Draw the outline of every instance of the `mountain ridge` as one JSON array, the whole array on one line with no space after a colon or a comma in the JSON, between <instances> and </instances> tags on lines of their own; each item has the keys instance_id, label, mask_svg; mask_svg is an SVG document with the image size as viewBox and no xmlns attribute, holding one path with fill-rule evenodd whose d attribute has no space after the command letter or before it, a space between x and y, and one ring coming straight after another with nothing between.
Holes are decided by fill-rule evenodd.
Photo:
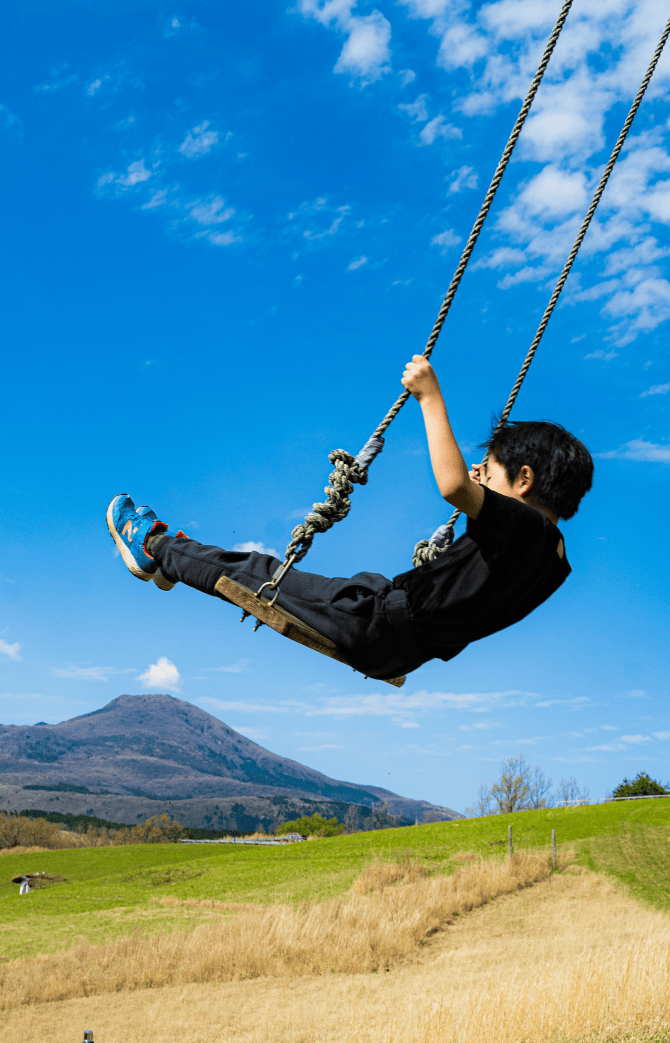
<instances>
[{"instance_id":1,"label":"mountain ridge","mask_svg":"<svg viewBox=\"0 0 670 1043\"><path fill-rule=\"evenodd\" d=\"M53 725L0 725L0 779L15 789L27 784L33 789L42 782L48 791L61 784L88 788L91 800L108 796L174 803L186 800L289 797L302 801L381 808L384 803L389 813L413 820L446 820L462 817L451 809L405 798L382 788L338 780L265 749L200 708L174 696L161 694L122 695L99 709Z\"/></svg>"}]
</instances>

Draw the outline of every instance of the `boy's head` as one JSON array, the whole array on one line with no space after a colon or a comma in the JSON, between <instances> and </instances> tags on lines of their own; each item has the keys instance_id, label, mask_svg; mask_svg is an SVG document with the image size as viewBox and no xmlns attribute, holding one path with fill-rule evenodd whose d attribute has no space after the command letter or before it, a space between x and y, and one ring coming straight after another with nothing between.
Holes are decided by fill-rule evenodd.
<instances>
[{"instance_id":1,"label":"boy's head","mask_svg":"<svg viewBox=\"0 0 670 1043\"><path fill-rule=\"evenodd\" d=\"M567 520L575 514L583 495L591 489L593 474L593 460L585 445L558 424L545 421L517 421L506 424L497 432L494 426L491 438L482 446L504 469L511 484L525 465L533 470L532 500L558 517Z\"/></svg>"}]
</instances>

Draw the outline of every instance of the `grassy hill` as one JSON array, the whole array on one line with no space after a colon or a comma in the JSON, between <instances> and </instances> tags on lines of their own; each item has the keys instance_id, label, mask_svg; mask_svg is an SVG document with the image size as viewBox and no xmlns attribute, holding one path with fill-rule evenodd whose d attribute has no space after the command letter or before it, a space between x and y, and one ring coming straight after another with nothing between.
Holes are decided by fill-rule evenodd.
<instances>
[{"instance_id":1,"label":"grassy hill","mask_svg":"<svg viewBox=\"0 0 670 1043\"><path fill-rule=\"evenodd\" d=\"M612 874L628 885L636 896L670 910L670 873L666 853L670 847L670 798L565 809L526 812L339 837L278 848L223 845L145 845L4 855L0 860L0 951L11 958L62 949L84 936L94 943L136 932L147 934L189 929L210 915L204 905L187 906L188 900L245 903L320 901L345 893L369 861L404 858L407 852L437 872L450 872L458 862L458 854L468 851L485 857L502 858L506 854L507 826L512 824L515 848L548 847L552 828L556 828L558 845L575 847L579 859L594 870ZM21 898L11 878L21 872L43 872L64 878L64 882Z\"/></svg>"}]
</instances>

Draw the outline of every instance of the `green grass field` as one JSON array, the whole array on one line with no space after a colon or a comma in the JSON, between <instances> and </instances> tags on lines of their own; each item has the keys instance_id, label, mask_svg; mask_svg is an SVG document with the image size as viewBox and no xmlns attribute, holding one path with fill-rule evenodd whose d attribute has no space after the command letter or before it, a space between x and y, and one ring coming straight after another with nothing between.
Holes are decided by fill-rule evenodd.
<instances>
[{"instance_id":1,"label":"green grass field","mask_svg":"<svg viewBox=\"0 0 670 1043\"><path fill-rule=\"evenodd\" d=\"M404 858L406 852L440 872L450 872L458 852L471 851L486 857L504 857L510 823L516 848L548 847L554 827L559 847L574 846L578 859L591 869L612 874L629 887L635 896L670 911L670 798L567 809L554 809L330 838L278 848L272 847L161 844L51 851L26 855L5 855L0 858L0 952L9 959L60 950L84 938L95 944L135 932L145 934L188 929L223 910L159 905L160 898L207 899L235 903L321 901L345 893L370 860ZM66 882L21 898L10 878L23 872L43 872L64 877Z\"/></svg>"}]
</instances>

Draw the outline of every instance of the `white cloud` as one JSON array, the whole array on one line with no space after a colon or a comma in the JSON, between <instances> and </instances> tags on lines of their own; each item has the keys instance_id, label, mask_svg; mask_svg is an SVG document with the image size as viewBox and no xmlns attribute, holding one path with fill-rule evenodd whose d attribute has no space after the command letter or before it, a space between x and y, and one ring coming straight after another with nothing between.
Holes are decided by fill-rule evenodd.
<instances>
[{"instance_id":1,"label":"white cloud","mask_svg":"<svg viewBox=\"0 0 670 1043\"><path fill-rule=\"evenodd\" d=\"M55 677L89 681L100 681L105 682L109 680L109 677L122 672L110 667L98 667L94 666L86 667L79 667L74 666L67 668L52 667L52 672Z\"/></svg>"},{"instance_id":2,"label":"white cloud","mask_svg":"<svg viewBox=\"0 0 670 1043\"><path fill-rule=\"evenodd\" d=\"M305 746L298 748L302 751L318 751L328 749L343 749L343 746L334 744L320 744L322 745L309 746Z\"/></svg>"},{"instance_id":3,"label":"white cloud","mask_svg":"<svg viewBox=\"0 0 670 1043\"><path fill-rule=\"evenodd\" d=\"M632 735L625 735L621 736L621 742L631 744L640 744L652 741L650 737L639 734L634 734Z\"/></svg>"},{"instance_id":4,"label":"white cloud","mask_svg":"<svg viewBox=\"0 0 670 1043\"><path fill-rule=\"evenodd\" d=\"M149 666L146 671L136 679L142 683L145 688L159 688L168 689L174 691L179 691L181 679L178 669L167 657L163 656L158 658L157 663Z\"/></svg>"},{"instance_id":5,"label":"white cloud","mask_svg":"<svg viewBox=\"0 0 670 1043\"><path fill-rule=\"evenodd\" d=\"M4 655L13 660L17 661L21 660L20 650L22 646L19 642L17 642L10 644L0 637L0 654Z\"/></svg>"},{"instance_id":6,"label":"white cloud","mask_svg":"<svg viewBox=\"0 0 670 1043\"><path fill-rule=\"evenodd\" d=\"M615 450L594 454L602 459L620 459L644 462L657 462L670 463L670 445L655 444L642 439L635 439Z\"/></svg>"},{"instance_id":7,"label":"white cloud","mask_svg":"<svg viewBox=\"0 0 670 1043\"><path fill-rule=\"evenodd\" d=\"M478 175L474 168L466 165L459 168L451 177L448 192L451 194L459 193L466 189L475 189L478 185Z\"/></svg>"},{"instance_id":8,"label":"white cloud","mask_svg":"<svg viewBox=\"0 0 670 1043\"><path fill-rule=\"evenodd\" d=\"M410 69L400 70L398 74L401 84L403 87L414 81L416 78L416 73Z\"/></svg>"},{"instance_id":9,"label":"white cloud","mask_svg":"<svg viewBox=\"0 0 670 1043\"><path fill-rule=\"evenodd\" d=\"M318 197L312 202L305 201L287 216L292 230L304 239L314 243L325 240L335 235L341 230L343 223L351 212L351 206L346 204L336 207L331 205L327 197Z\"/></svg>"},{"instance_id":10,"label":"white cloud","mask_svg":"<svg viewBox=\"0 0 670 1043\"><path fill-rule=\"evenodd\" d=\"M278 559L280 556L274 548L268 547L259 541L246 541L234 545L232 549L238 552L245 552L249 553L255 551L261 554L266 554Z\"/></svg>"},{"instance_id":11,"label":"white cloud","mask_svg":"<svg viewBox=\"0 0 670 1043\"><path fill-rule=\"evenodd\" d=\"M431 240L431 245L436 245L441 247L441 252L445 253L452 247L461 242L461 236L451 229L448 229L443 232L434 236Z\"/></svg>"},{"instance_id":12,"label":"white cloud","mask_svg":"<svg viewBox=\"0 0 670 1043\"><path fill-rule=\"evenodd\" d=\"M610 361L614 358L618 357L618 353L614 350L608 351L601 349L596 349L596 350L584 356L584 360L595 360Z\"/></svg>"},{"instance_id":13,"label":"white cloud","mask_svg":"<svg viewBox=\"0 0 670 1043\"><path fill-rule=\"evenodd\" d=\"M429 145L433 143L437 137L443 137L447 139L462 139L462 130L454 125L447 123L444 115L440 114L424 126L419 135L420 140L422 145Z\"/></svg>"},{"instance_id":14,"label":"white cloud","mask_svg":"<svg viewBox=\"0 0 670 1043\"><path fill-rule=\"evenodd\" d=\"M356 5L356 0L299 0L299 10L305 17L315 19L321 24L348 35L334 69L335 73L346 73L359 78L364 86L379 79L383 74L390 71L390 50L391 26L387 19L376 9L371 14L363 16L353 15L353 9Z\"/></svg>"},{"instance_id":15,"label":"white cloud","mask_svg":"<svg viewBox=\"0 0 670 1043\"><path fill-rule=\"evenodd\" d=\"M205 121L187 133L186 137L179 147L179 152L189 158L196 158L207 154L219 140L219 135L217 131L209 130L209 121Z\"/></svg>"},{"instance_id":16,"label":"white cloud","mask_svg":"<svg viewBox=\"0 0 670 1043\"><path fill-rule=\"evenodd\" d=\"M659 385L654 385L647 390L641 393L640 397L645 397L653 395L664 395L670 393L670 383L667 383Z\"/></svg>"},{"instance_id":17,"label":"white cloud","mask_svg":"<svg viewBox=\"0 0 670 1043\"><path fill-rule=\"evenodd\" d=\"M209 226L226 222L235 214L234 209L225 206L224 200L218 194L204 199L197 199L185 206L191 219L200 224Z\"/></svg>"},{"instance_id":18,"label":"white cloud","mask_svg":"<svg viewBox=\"0 0 670 1043\"><path fill-rule=\"evenodd\" d=\"M7 132L16 132L21 134L23 126L20 118L16 115L4 104L0 104L0 127Z\"/></svg>"},{"instance_id":19,"label":"white cloud","mask_svg":"<svg viewBox=\"0 0 670 1043\"><path fill-rule=\"evenodd\" d=\"M617 0L614 6L593 0L570 13L517 147L517 158L542 165L537 174L517 188L497 218L496 229L501 245L522 254L508 254L502 266L510 269L498 285L502 289L545 280L559 271L603 167L603 156L614 142L611 118L629 106L660 35L666 17L656 0ZM664 53L645 99L645 111L655 125L630 137L611 178L581 252L582 269L592 277L593 285L580 294L573 275L563 297L574 305L601 300L601 314L614 345L622 346L670 321L670 281L656 262L667 252L657 246L652 223L669 226L670 217L670 127L663 107L670 80L670 52ZM489 114L523 98L557 13L552 0L497 0L477 5L441 0L401 0L413 18L428 20L430 33L439 39L437 64L448 71L462 70L452 101L452 111L468 115ZM426 126L422 132L427 143L444 130L444 116L439 127ZM407 114L419 120L421 113L406 105ZM464 185L455 177L452 191Z\"/></svg>"},{"instance_id":20,"label":"white cloud","mask_svg":"<svg viewBox=\"0 0 670 1043\"><path fill-rule=\"evenodd\" d=\"M205 668L205 672L213 672L234 673L249 672L249 659L240 659L237 663L227 666L222 666L211 668Z\"/></svg>"},{"instance_id":21,"label":"white cloud","mask_svg":"<svg viewBox=\"0 0 670 1043\"><path fill-rule=\"evenodd\" d=\"M378 79L389 70L391 27L389 21L376 9L369 16L350 18L347 24L348 38L333 70L337 73L349 73L364 79L369 83Z\"/></svg>"},{"instance_id":22,"label":"white cloud","mask_svg":"<svg viewBox=\"0 0 670 1043\"><path fill-rule=\"evenodd\" d=\"M666 731L660 731L653 733L654 737L659 740L666 740L670 739L670 732Z\"/></svg>"},{"instance_id":23,"label":"white cloud","mask_svg":"<svg viewBox=\"0 0 670 1043\"><path fill-rule=\"evenodd\" d=\"M366 264L368 260L368 258L364 256L361 256L351 261L347 267L347 270L351 271L356 270Z\"/></svg>"},{"instance_id":24,"label":"white cloud","mask_svg":"<svg viewBox=\"0 0 670 1043\"><path fill-rule=\"evenodd\" d=\"M413 103L399 104L398 108L408 114L414 122L424 122L428 120L428 115L426 103L427 94L420 94Z\"/></svg>"},{"instance_id":25,"label":"white cloud","mask_svg":"<svg viewBox=\"0 0 670 1043\"><path fill-rule=\"evenodd\" d=\"M108 173L98 179L98 189L109 184L114 184L124 188L134 187L152 177L152 172L146 169L144 159L130 163L125 174Z\"/></svg>"},{"instance_id":26,"label":"white cloud","mask_svg":"<svg viewBox=\"0 0 670 1043\"><path fill-rule=\"evenodd\" d=\"M263 728L257 728L253 726L239 725L235 725L233 729L253 741L267 741L270 736L270 730Z\"/></svg>"}]
</instances>

